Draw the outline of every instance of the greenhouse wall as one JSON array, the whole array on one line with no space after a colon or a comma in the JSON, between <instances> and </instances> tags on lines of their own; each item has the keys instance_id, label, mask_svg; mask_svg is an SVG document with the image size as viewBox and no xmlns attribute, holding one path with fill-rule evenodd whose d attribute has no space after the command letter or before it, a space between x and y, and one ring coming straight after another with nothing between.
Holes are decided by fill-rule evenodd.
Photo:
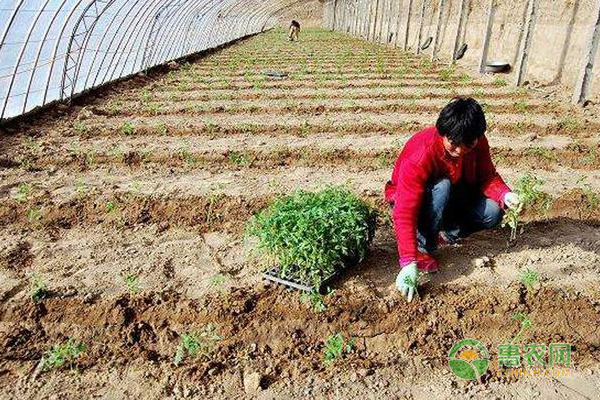
<instances>
[{"instance_id":1,"label":"greenhouse wall","mask_svg":"<svg viewBox=\"0 0 600 400\"><path fill-rule=\"evenodd\" d=\"M328 0L325 5L324 25L330 29L351 33L366 39L416 51L420 29L422 45L429 37L437 38L435 59L451 62L455 49L455 39L459 37L458 44L467 43L468 49L459 64L469 68L478 68L488 25L490 6L494 7L487 60L509 63L515 69L519 64L519 55L523 51L528 26L531 25L531 36L522 83L529 81L550 84L562 84L576 91L583 71L597 63L599 55L593 54L598 43L592 43L592 37L599 20L599 2L591 0L349 0ZM593 88L598 86L599 74L594 72L589 78ZM422 53L432 56L435 48L433 44ZM461 9L463 10L463 23L459 33L458 26ZM595 48L590 62L588 58L590 46ZM534 12L529 25L530 12L532 8ZM406 29L409 15L410 19L408 34ZM599 97L591 92L589 97Z\"/></svg>"}]
</instances>

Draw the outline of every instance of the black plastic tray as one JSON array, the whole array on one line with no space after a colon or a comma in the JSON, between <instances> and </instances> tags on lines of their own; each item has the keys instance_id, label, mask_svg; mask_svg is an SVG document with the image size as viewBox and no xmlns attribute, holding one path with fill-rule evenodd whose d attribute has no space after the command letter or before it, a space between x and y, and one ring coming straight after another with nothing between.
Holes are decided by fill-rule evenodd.
<instances>
[{"instance_id":1,"label":"black plastic tray","mask_svg":"<svg viewBox=\"0 0 600 400\"><path fill-rule=\"evenodd\" d=\"M318 287L315 287L310 281L302 281L299 279L292 277L282 277L279 273L279 267L276 267L263 273L263 277L267 280L278 283L291 288L308 292L316 292L323 293L329 284L341 274L346 268L340 269L327 276L323 279Z\"/></svg>"}]
</instances>

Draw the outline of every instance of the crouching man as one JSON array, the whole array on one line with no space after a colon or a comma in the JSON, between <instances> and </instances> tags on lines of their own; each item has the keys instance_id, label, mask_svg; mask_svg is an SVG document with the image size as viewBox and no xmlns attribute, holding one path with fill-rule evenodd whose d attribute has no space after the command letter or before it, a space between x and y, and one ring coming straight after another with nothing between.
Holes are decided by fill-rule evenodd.
<instances>
[{"instance_id":1,"label":"crouching man","mask_svg":"<svg viewBox=\"0 0 600 400\"><path fill-rule=\"evenodd\" d=\"M298 38L300 30L300 24L296 20L292 20L290 25L289 36L289 40L292 41L298 41Z\"/></svg>"},{"instance_id":2,"label":"crouching man","mask_svg":"<svg viewBox=\"0 0 600 400\"><path fill-rule=\"evenodd\" d=\"M393 208L393 220L399 254L400 271L396 280L396 287L410 302L414 295L419 272L437 272L438 264L432 255L439 246L454 243L458 240L480 230L493 228L501 222L505 208L519 208L521 201L519 196L510 190L496 170L491 158L489 144L485 136L486 120L481 106L473 98L455 98L442 109L435 127L426 128L412 136L406 143L395 164L391 180L385 185L385 198Z\"/></svg>"}]
</instances>

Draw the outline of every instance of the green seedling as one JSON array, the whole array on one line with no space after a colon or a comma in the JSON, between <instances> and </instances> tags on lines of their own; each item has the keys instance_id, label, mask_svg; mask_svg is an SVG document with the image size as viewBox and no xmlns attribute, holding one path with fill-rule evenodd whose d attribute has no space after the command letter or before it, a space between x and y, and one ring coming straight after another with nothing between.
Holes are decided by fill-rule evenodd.
<instances>
[{"instance_id":1,"label":"green seedling","mask_svg":"<svg viewBox=\"0 0 600 400\"><path fill-rule=\"evenodd\" d=\"M80 134L85 136L86 135L89 133L89 128L84 122L80 121L75 121L73 125L74 130Z\"/></svg>"},{"instance_id":2,"label":"green seedling","mask_svg":"<svg viewBox=\"0 0 600 400\"><path fill-rule=\"evenodd\" d=\"M213 325L209 324L199 332L194 332L182 335L180 343L177 347L174 358L174 364L178 366L182 363L185 358L190 357L197 357L208 358L218 341L223 339L215 333L215 329Z\"/></svg>"},{"instance_id":3,"label":"green seedling","mask_svg":"<svg viewBox=\"0 0 600 400\"><path fill-rule=\"evenodd\" d=\"M152 95L150 91L146 89L143 89L140 94L140 101L144 104L145 104L149 103L152 99Z\"/></svg>"},{"instance_id":4,"label":"green seedling","mask_svg":"<svg viewBox=\"0 0 600 400\"><path fill-rule=\"evenodd\" d=\"M582 129L582 124L580 120L574 118L568 117L560 120L558 123L559 128L567 132L572 133L576 132Z\"/></svg>"},{"instance_id":5,"label":"green seedling","mask_svg":"<svg viewBox=\"0 0 600 400\"><path fill-rule=\"evenodd\" d=\"M516 240L518 227L519 227L519 222L521 210L519 209L507 209L504 215L501 223L501 227L509 226L511 230L509 242L513 242Z\"/></svg>"},{"instance_id":6,"label":"green seedling","mask_svg":"<svg viewBox=\"0 0 600 400\"><path fill-rule=\"evenodd\" d=\"M116 161L121 162L125 161L124 160L124 151L122 147L118 144L114 144L108 154Z\"/></svg>"},{"instance_id":7,"label":"green seedling","mask_svg":"<svg viewBox=\"0 0 600 400\"><path fill-rule=\"evenodd\" d=\"M146 106L146 110L149 114L154 115L159 115L161 112L162 108L162 104L160 103L151 103Z\"/></svg>"},{"instance_id":8,"label":"green seedling","mask_svg":"<svg viewBox=\"0 0 600 400\"><path fill-rule=\"evenodd\" d=\"M308 293L302 293L300 296L300 300L305 303L309 303L314 311L318 313L324 312L327 308L327 303L326 305L325 299L333 294L332 290L326 295L322 295L317 292L313 291Z\"/></svg>"},{"instance_id":9,"label":"green seedling","mask_svg":"<svg viewBox=\"0 0 600 400\"><path fill-rule=\"evenodd\" d=\"M117 207L114 201L107 201L105 205L105 207L106 211L110 213L114 213L117 211Z\"/></svg>"},{"instance_id":10,"label":"green seedling","mask_svg":"<svg viewBox=\"0 0 600 400\"><path fill-rule=\"evenodd\" d=\"M133 135L135 132L135 126L130 122L126 122L122 125L121 130L121 131L124 135L129 136Z\"/></svg>"},{"instance_id":11,"label":"green seedling","mask_svg":"<svg viewBox=\"0 0 600 400\"><path fill-rule=\"evenodd\" d=\"M473 81L473 79L469 74L465 73L461 73L458 78L459 81L465 83L469 83Z\"/></svg>"},{"instance_id":12,"label":"green seedling","mask_svg":"<svg viewBox=\"0 0 600 400\"><path fill-rule=\"evenodd\" d=\"M209 203L207 212L206 217L206 223L207 227L210 224L213 212L214 206L223 196L223 194L221 193L211 193L209 197Z\"/></svg>"},{"instance_id":13,"label":"green seedling","mask_svg":"<svg viewBox=\"0 0 600 400\"><path fill-rule=\"evenodd\" d=\"M75 186L76 193L78 197L83 197L87 194L88 190L87 184L86 184L84 180L80 179L76 181Z\"/></svg>"},{"instance_id":14,"label":"green seedling","mask_svg":"<svg viewBox=\"0 0 600 400\"><path fill-rule=\"evenodd\" d=\"M46 284L40 276L36 274L32 274L32 282L31 297L33 301L37 303L45 298L48 294L48 289Z\"/></svg>"},{"instance_id":15,"label":"green seedling","mask_svg":"<svg viewBox=\"0 0 600 400\"><path fill-rule=\"evenodd\" d=\"M521 283L525 286L527 290L529 290L533 289L534 285L536 285L539 280L539 274L531 269L528 268L524 270L519 274L519 279Z\"/></svg>"},{"instance_id":16,"label":"green seedling","mask_svg":"<svg viewBox=\"0 0 600 400\"><path fill-rule=\"evenodd\" d=\"M344 356L344 354L352 353L354 348L354 341L353 339L346 341L343 336L340 332L335 334L328 337L325 342L324 357L324 364L329 365L338 360Z\"/></svg>"},{"instance_id":17,"label":"green seedling","mask_svg":"<svg viewBox=\"0 0 600 400\"><path fill-rule=\"evenodd\" d=\"M31 187L29 184L25 183L20 183L22 184L19 184L16 197L18 202L23 202L27 201L31 193Z\"/></svg>"},{"instance_id":18,"label":"green seedling","mask_svg":"<svg viewBox=\"0 0 600 400\"><path fill-rule=\"evenodd\" d=\"M247 234L258 237L256 248L273 264L279 266L281 275L285 276L289 273L294 273L300 280L307 280L318 286L323 278L344 265L345 260L359 261L363 259L372 240L376 225L377 213L373 208L354 194L343 187L329 187L317 192L298 191L291 195L280 197L270 206L252 218L247 228Z\"/></svg>"},{"instance_id":19,"label":"green seedling","mask_svg":"<svg viewBox=\"0 0 600 400\"><path fill-rule=\"evenodd\" d=\"M42 214L40 209L38 208L32 208L27 211L27 218L28 222L32 224L36 224L40 222L42 218Z\"/></svg>"},{"instance_id":20,"label":"green seedling","mask_svg":"<svg viewBox=\"0 0 600 400\"><path fill-rule=\"evenodd\" d=\"M126 286L129 293L130 298L132 298L139 292L141 288L139 284L139 279L138 275L129 273L131 274L129 274L125 275L124 280Z\"/></svg>"},{"instance_id":21,"label":"green seedling","mask_svg":"<svg viewBox=\"0 0 600 400\"><path fill-rule=\"evenodd\" d=\"M455 72L455 65L451 64L439 72L440 79L443 81L450 81L452 78Z\"/></svg>"},{"instance_id":22,"label":"green seedling","mask_svg":"<svg viewBox=\"0 0 600 400\"><path fill-rule=\"evenodd\" d=\"M520 322L520 329L516 336L511 339L510 342L512 344L522 341L525 332L529 330L533 325L527 314L523 313L518 313L513 316L513 320L514 319Z\"/></svg>"},{"instance_id":23,"label":"green seedling","mask_svg":"<svg viewBox=\"0 0 600 400\"><path fill-rule=\"evenodd\" d=\"M583 193L585 201L580 203L579 208L579 218L583 220L583 217L590 218L598 209L600 205L600 196L594 192L590 183L586 181L588 177L582 176L577 181L577 183L580 187Z\"/></svg>"},{"instance_id":24,"label":"green seedling","mask_svg":"<svg viewBox=\"0 0 600 400\"><path fill-rule=\"evenodd\" d=\"M155 130L162 135L167 135L168 133L168 129L167 125L163 123L158 123L160 124L156 125Z\"/></svg>"},{"instance_id":25,"label":"green seedling","mask_svg":"<svg viewBox=\"0 0 600 400\"><path fill-rule=\"evenodd\" d=\"M227 277L225 275L221 274L216 274L211 277L209 281L209 286L212 288L221 288L226 281L227 281Z\"/></svg>"},{"instance_id":26,"label":"green seedling","mask_svg":"<svg viewBox=\"0 0 600 400\"><path fill-rule=\"evenodd\" d=\"M532 207L539 211L546 213L550 208L552 204L552 198L549 194L544 192L539 189L545 182L541 179L534 176L530 173L528 173L520 178L516 185L516 190L519 194L524 208L530 208Z\"/></svg>"},{"instance_id":27,"label":"green seedling","mask_svg":"<svg viewBox=\"0 0 600 400\"><path fill-rule=\"evenodd\" d=\"M33 137L28 137L26 141L26 147L29 153L36 155L41 151L41 147L40 143L36 141Z\"/></svg>"},{"instance_id":28,"label":"green seedling","mask_svg":"<svg viewBox=\"0 0 600 400\"><path fill-rule=\"evenodd\" d=\"M74 370L74 362L85 352L86 348L84 344L75 342L75 339L69 338L65 343L52 346L52 348L44 354L40 362L41 370L46 371L53 369L60 368L68 366L70 370Z\"/></svg>"},{"instance_id":29,"label":"green seedling","mask_svg":"<svg viewBox=\"0 0 600 400\"><path fill-rule=\"evenodd\" d=\"M179 147L178 154L179 158L183 161L189 166L193 166L195 162L195 159L193 155L189 150L189 146L186 142L182 142Z\"/></svg>"},{"instance_id":30,"label":"green seedling","mask_svg":"<svg viewBox=\"0 0 600 400\"><path fill-rule=\"evenodd\" d=\"M496 77L493 81L492 83L494 86L501 87L507 86L508 84L506 80L500 77Z\"/></svg>"},{"instance_id":31,"label":"green seedling","mask_svg":"<svg viewBox=\"0 0 600 400\"><path fill-rule=\"evenodd\" d=\"M529 107L528 103L524 100L520 99L522 100L515 101L514 106L516 110L517 111L521 113L525 113L528 111Z\"/></svg>"},{"instance_id":32,"label":"green seedling","mask_svg":"<svg viewBox=\"0 0 600 400\"><path fill-rule=\"evenodd\" d=\"M246 166L250 164L251 162L250 157L246 154L236 151L231 151L228 156L228 158L229 162L235 165L240 166Z\"/></svg>"}]
</instances>

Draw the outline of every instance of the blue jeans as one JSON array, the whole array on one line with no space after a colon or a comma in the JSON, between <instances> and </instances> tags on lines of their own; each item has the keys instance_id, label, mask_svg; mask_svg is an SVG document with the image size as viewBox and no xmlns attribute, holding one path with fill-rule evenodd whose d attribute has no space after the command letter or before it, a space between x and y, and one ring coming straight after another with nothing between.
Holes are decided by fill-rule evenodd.
<instances>
[{"instance_id":1,"label":"blue jeans","mask_svg":"<svg viewBox=\"0 0 600 400\"><path fill-rule=\"evenodd\" d=\"M496 202L486 197L479 191L462 184L453 186L448 178L444 178L427 185L418 220L418 245L420 251L430 253L437 249L439 231L444 231L445 238L449 243L453 243L478 231L494 228L501 222L504 213Z\"/></svg>"}]
</instances>

